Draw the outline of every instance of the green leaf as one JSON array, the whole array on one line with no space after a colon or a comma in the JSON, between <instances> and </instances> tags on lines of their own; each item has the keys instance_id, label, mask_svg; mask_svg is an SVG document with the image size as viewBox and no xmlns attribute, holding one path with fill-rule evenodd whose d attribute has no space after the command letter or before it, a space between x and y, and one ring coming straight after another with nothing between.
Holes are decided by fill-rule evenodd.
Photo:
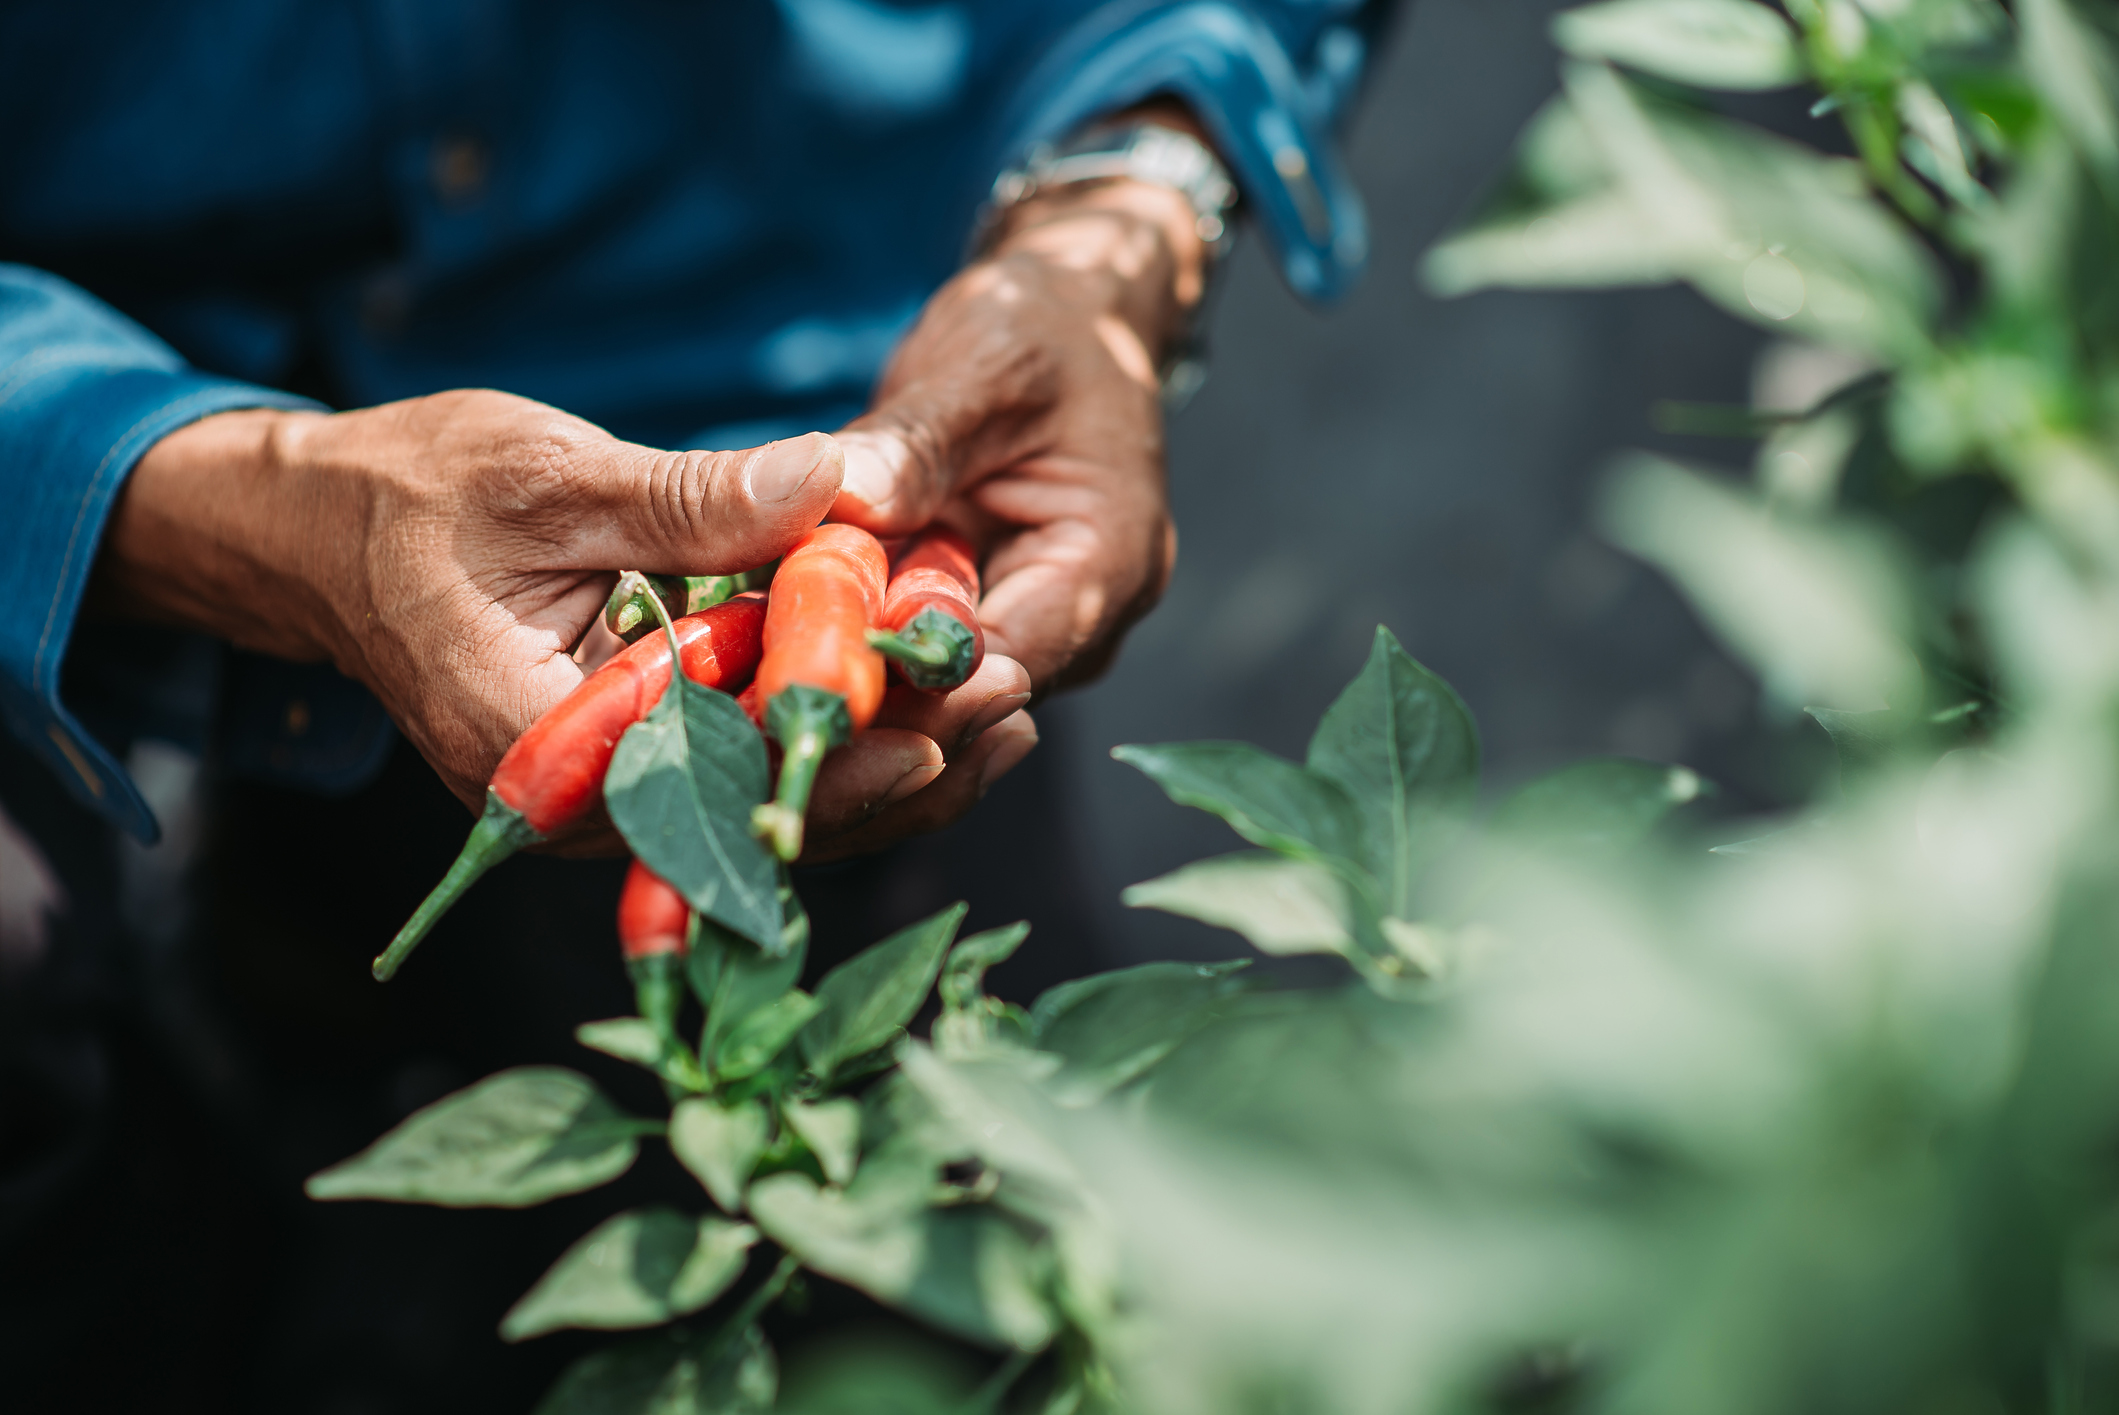
<instances>
[{"instance_id":1,"label":"green leaf","mask_svg":"<svg viewBox=\"0 0 2119 1415\"><path fill-rule=\"evenodd\" d=\"M585 1075L557 1067L522 1067L503 1071L418 1111L364 1151L309 1178L304 1190L317 1200L371 1199L459 1207L524 1207L599 1186L624 1172L638 1155L638 1136L661 1127L621 1112Z\"/></svg>"},{"instance_id":2,"label":"green leaf","mask_svg":"<svg viewBox=\"0 0 2119 1415\"><path fill-rule=\"evenodd\" d=\"M1843 523L1829 527L1777 515L1718 481L1644 454L1635 454L1618 467L1601 514L1615 542L1666 570L1725 641L1758 671L1769 694L1786 703L1825 702L1859 709L1918 696L1918 667L1907 648L1908 596L1889 544Z\"/></svg>"},{"instance_id":3,"label":"green leaf","mask_svg":"<svg viewBox=\"0 0 2119 1415\"><path fill-rule=\"evenodd\" d=\"M1531 782L1512 794L1495 810L1488 829L1498 835L1592 860L1614 860L1643 840L1673 810L1700 797L1705 786L1695 773L1682 767L1615 758L1580 761Z\"/></svg>"},{"instance_id":4,"label":"green leaf","mask_svg":"<svg viewBox=\"0 0 2119 1415\"><path fill-rule=\"evenodd\" d=\"M2018 0L2017 13L2022 32L2020 51L2024 67L2040 95L2085 161L2111 191L2119 188L2119 104L2114 103L2114 64L2110 46L2067 0Z\"/></svg>"},{"instance_id":5,"label":"green leaf","mask_svg":"<svg viewBox=\"0 0 2119 1415\"><path fill-rule=\"evenodd\" d=\"M935 981L945 953L968 908L960 902L894 934L831 970L816 986L822 1008L802 1034L802 1050L812 1072L828 1079L840 1063L888 1044L916 1014Z\"/></svg>"},{"instance_id":6,"label":"green leaf","mask_svg":"<svg viewBox=\"0 0 2119 1415\"><path fill-rule=\"evenodd\" d=\"M765 742L732 697L696 684L681 673L673 675L672 687L645 719L629 728L617 747L606 777L605 796L612 819L638 858L683 894L699 913L772 953L783 948L777 862L750 830L750 811L767 798L769 775Z\"/></svg>"},{"instance_id":7,"label":"green leaf","mask_svg":"<svg viewBox=\"0 0 2119 1415\"><path fill-rule=\"evenodd\" d=\"M1785 87L1803 78L1802 58L1790 27L1777 13L1751 0L1609 0L1558 14L1551 25L1555 43L1577 57L1608 60L1676 81L1708 88L1758 90Z\"/></svg>"},{"instance_id":8,"label":"green leaf","mask_svg":"<svg viewBox=\"0 0 2119 1415\"><path fill-rule=\"evenodd\" d=\"M1476 729L1460 697L1444 682L1409 656L1388 629L1379 625L1364 669L1327 710L1309 744L1306 767L1342 785L1361 816L1370 872L1385 889L1385 907L1394 914L1407 915L1416 871L1442 831L1467 808L1478 783L1479 747Z\"/></svg>"},{"instance_id":9,"label":"green leaf","mask_svg":"<svg viewBox=\"0 0 2119 1415\"><path fill-rule=\"evenodd\" d=\"M945 1008L960 1009L969 1006L983 995L984 978L987 971L1012 956L1032 930L1029 922L1019 922L1000 928L981 932L961 940L950 950L939 979L939 992Z\"/></svg>"},{"instance_id":10,"label":"green leaf","mask_svg":"<svg viewBox=\"0 0 2119 1415\"><path fill-rule=\"evenodd\" d=\"M762 1102L751 1100L725 1106L713 1100L694 1097L679 1102L670 1116L668 1140L672 1152L726 1213L742 1211L744 1190L770 1138L770 1117Z\"/></svg>"},{"instance_id":11,"label":"green leaf","mask_svg":"<svg viewBox=\"0 0 2119 1415\"><path fill-rule=\"evenodd\" d=\"M641 1017L623 1017L580 1024L575 1031L575 1040L585 1047L652 1070L658 1068L663 1052L663 1040L652 1024Z\"/></svg>"},{"instance_id":12,"label":"green leaf","mask_svg":"<svg viewBox=\"0 0 2119 1415\"><path fill-rule=\"evenodd\" d=\"M702 1338L676 1327L603 1348L575 1362L538 1404L534 1415L767 1415L774 1405L779 1377L773 1351L754 1325L729 1340L718 1335Z\"/></svg>"},{"instance_id":13,"label":"green leaf","mask_svg":"<svg viewBox=\"0 0 2119 1415\"><path fill-rule=\"evenodd\" d=\"M1811 707L1804 709L1827 733L1833 742L1842 776L1850 779L1886 763L1912 725L1909 715L1890 709L1855 711Z\"/></svg>"},{"instance_id":14,"label":"green leaf","mask_svg":"<svg viewBox=\"0 0 2119 1415\"><path fill-rule=\"evenodd\" d=\"M1933 355L1933 328L1946 286L1932 253L1876 197L1854 164L1658 97L1603 64L1574 62L1566 66L1566 96L1534 122L1503 204L1429 253L1424 276L1438 293L1455 295L1493 286L1537 287L1655 283L1680 277L1740 318L1889 362L1918 362Z\"/></svg>"},{"instance_id":15,"label":"green leaf","mask_svg":"<svg viewBox=\"0 0 2119 1415\"><path fill-rule=\"evenodd\" d=\"M831 1183L845 1185L853 1177L859 1153L862 1119L861 1106L852 1099L843 1098L814 1103L796 1102L787 1105L782 1112L789 1125L816 1157L826 1177Z\"/></svg>"},{"instance_id":16,"label":"green leaf","mask_svg":"<svg viewBox=\"0 0 2119 1415\"><path fill-rule=\"evenodd\" d=\"M653 1207L614 1215L573 1244L503 1319L499 1331L505 1341L516 1342L567 1327L613 1330L657 1325L701 1308L720 1296L741 1272L758 1233L753 1227L713 1217L688 1215L666 1207Z\"/></svg>"},{"instance_id":17,"label":"green leaf","mask_svg":"<svg viewBox=\"0 0 2119 1415\"><path fill-rule=\"evenodd\" d=\"M779 1415L993 1415L1002 1407L992 1402L974 1402L981 1363L970 1362L963 1347L940 1336L896 1328L886 1331L835 1332L821 1341L806 1342L802 1360L790 1371L775 1408ZM1090 1414L1088 1406L1059 1407L1047 1402L1032 1408L1051 1415Z\"/></svg>"},{"instance_id":18,"label":"green leaf","mask_svg":"<svg viewBox=\"0 0 2119 1415\"><path fill-rule=\"evenodd\" d=\"M729 939L718 975L701 1042L701 1054L711 1068L719 1066L729 1037L754 1013L783 997L799 980L806 958L806 944L799 942L786 954L769 954L744 941Z\"/></svg>"},{"instance_id":19,"label":"green leaf","mask_svg":"<svg viewBox=\"0 0 2119 1415\"><path fill-rule=\"evenodd\" d=\"M773 1002L751 1013L729 1033L720 1046L715 1065L715 1075L724 1080L739 1080L756 1074L775 1060L824 1006L820 1000L798 990L790 990Z\"/></svg>"},{"instance_id":20,"label":"green leaf","mask_svg":"<svg viewBox=\"0 0 2119 1415\"><path fill-rule=\"evenodd\" d=\"M1112 750L1113 757L1145 773L1177 804L1202 809L1221 817L1249 842L1287 854L1340 860L1358 866L1363 857L1360 816L1343 787L1337 781L1242 742L1211 742L1121 746Z\"/></svg>"},{"instance_id":21,"label":"green leaf","mask_svg":"<svg viewBox=\"0 0 2119 1415\"><path fill-rule=\"evenodd\" d=\"M1262 952L1275 955L1346 953L1355 946L1345 886L1330 872L1308 861L1289 859L1266 852L1241 852L1191 864L1164 876L1128 887L1121 896L1128 907L1158 909L1238 932Z\"/></svg>"},{"instance_id":22,"label":"green leaf","mask_svg":"<svg viewBox=\"0 0 2119 1415\"><path fill-rule=\"evenodd\" d=\"M813 1269L859 1289L885 1303L973 1341L1037 1351L1049 1342L1056 1328L1056 1318L1042 1295L1040 1258L1013 1223L983 1205L932 1210L919 1204L917 1191L899 1183L869 1186L866 1170L846 1191L822 1189L804 1175L783 1172L760 1180L750 1191L751 1210L761 1229Z\"/></svg>"},{"instance_id":23,"label":"green leaf","mask_svg":"<svg viewBox=\"0 0 2119 1415\"><path fill-rule=\"evenodd\" d=\"M1085 1105L1139 1077L1217 1015L1221 1003L1244 987L1243 981L1230 975L1247 966L1247 959L1209 965L1153 963L1089 977L1055 987L1039 997L1031 1009L1032 1037L1038 1049L1061 1056L1063 1065L1047 1084L1053 1095L1064 1104Z\"/></svg>"}]
</instances>

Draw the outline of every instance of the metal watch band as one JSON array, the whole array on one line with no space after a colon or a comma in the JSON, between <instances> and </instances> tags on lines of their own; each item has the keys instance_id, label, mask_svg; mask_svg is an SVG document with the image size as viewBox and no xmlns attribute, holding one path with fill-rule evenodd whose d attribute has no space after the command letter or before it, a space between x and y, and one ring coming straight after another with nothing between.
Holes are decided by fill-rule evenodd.
<instances>
[{"instance_id":1,"label":"metal watch band","mask_svg":"<svg viewBox=\"0 0 2119 1415\"><path fill-rule=\"evenodd\" d=\"M1166 187L1184 195L1195 213L1198 234L1207 247L1210 261L1218 261L1232 243L1233 235L1227 216L1240 195L1232 177L1213 151L1191 135L1157 123L1141 122L1092 128L1059 146L1041 145L1032 151L1022 166L1003 172L996 180L980 215L974 249L983 250L991 241L1006 210L1037 195L1079 185L1129 179Z\"/></svg>"}]
</instances>

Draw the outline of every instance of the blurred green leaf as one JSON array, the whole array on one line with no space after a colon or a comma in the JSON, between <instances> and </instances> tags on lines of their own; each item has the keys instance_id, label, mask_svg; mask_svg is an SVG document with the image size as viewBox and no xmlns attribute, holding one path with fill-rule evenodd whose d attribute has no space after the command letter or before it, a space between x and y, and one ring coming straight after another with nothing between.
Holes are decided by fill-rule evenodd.
<instances>
[{"instance_id":1,"label":"blurred green leaf","mask_svg":"<svg viewBox=\"0 0 2119 1415\"><path fill-rule=\"evenodd\" d=\"M1745 90L1783 88L1803 78L1803 65L1794 35L1779 14L1751 0L1607 0L1556 15L1552 27L1555 43L1577 57L1608 60L1677 81L1703 87Z\"/></svg>"},{"instance_id":2,"label":"blurred green leaf","mask_svg":"<svg viewBox=\"0 0 2119 1415\"><path fill-rule=\"evenodd\" d=\"M1643 841L1670 812L1700 797L1704 788L1700 778L1688 768L1613 758L1581 761L1530 782L1503 801L1490 819L1489 829L1494 835L1538 848L1553 850L1587 861L1615 861Z\"/></svg>"},{"instance_id":3,"label":"blurred green leaf","mask_svg":"<svg viewBox=\"0 0 2119 1415\"><path fill-rule=\"evenodd\" d=\"M873 1184L865 1166L860 1177L845 1191L820 1189L805 1176L786 1172L761 1179L751 1190L751 1209L761 1228L812 1268L967 1339L1028 1350L1043 1348L1055 1331L1055 1319L1041 1293L1040 1261L1015 1225L987 1207L928 1209L901 1184Z\"/></svg>"},{"instance_id":4,"label":"blurred green leaf","mask_svg":"<svg viewBox=\"0 0 2119 1415\"><path fill-rule=\"evenodd\" d=\"M623 1113L584 1075L557 1067L523 1067L502 1071L420 1110L358 1154L311 1177L304 1188L310 1198L322 1200L372 1199L460 1207L523 1207L602 1185L625 1171L638 1155L638 1136L661 1127Z\"/></svg>"},{"instance_id":5,"label":"blurred green leaf","mask_svg":"<svg viewBox=\"0 0 2119 1415\"><path fill-rule=\"evenodd\" d=\"M1358 866L1364 857L1360 816L1344 788L1333 779L1241 742L1198 742L1160 745L1130 745L1114 748L1111 756L1147 774L1177 804L1202 809L1220 817L1249 842L1290 855L1337 860Z\"/></svg>"},{"instance_id":6,"label":"blurred green leaf","mask_svg":"<svg viewBox=\"0 0 2119 1415\"><path fill-rule=\"evenodd\" d=\"M2026 73L2085 161L2112 193L2119 194L2119 109L2114 102L2114 61L2110 43L2065 0L2018 0L2016 11L2022 34L2021 57Z\"/></svg>"},{"instance_id":7,"label":"blurred green leaf","mask_svg":"<svg viewBox=\"0 0 2119 1415\"><path fill-rule=\"evenodd\" d=\"M640 1017L622 1017L580 1024L576 1029L575 1038L582 1046L654 1070L662 1058L663 1046L662 1038L651 1023Z\"/></svg>"},{"instance_id":8,"label":"blurred green leaf","mask_svg":"<svg viewBox=\"0 0 2119 1415\"><path fill-rule=\"evenodd\" d=\"M1860 708L1907 701L1919 691L1918 671L1903 637L1908 612L1895 564L1884 546L1848 527L1823 528L1774 517L1736 492L1660 459L1637 453L1620 464L1605 498L1601 517L1615 542L1666 570L1728 644L1758 671L1769 693L1791 706L1808 701Z\"/></svg>"},{"instance_id":9,"label":"blurred green leaf","mask_svg":"<svg viewBox=\"0 0 2119 1415\"><path fill-rule=\"evenodd\" d=\"M697 685L680 672L655 708L620 739L606 776L605 797L613 821L637 857L681 892L699 913L772 953L783 949L777 863L749 828L750 812L769 792L769 772L763 740L731 696Z\"/></svg>"},{"instance_id":10,"label":"blurred green leaf","mask_svg":"<svg viewBox=\"0 0 2119 1415\"><path fill-rule=\"evenodd\" d=\"M1849 778L1884 765L1910 725L1910 715L1890 709L1851 711L1812 707L1805 710L1831 737L1843 777Z\"/></svg>"},{"instance_id":11,"label":"blurred green leaf","mask_svg":"<svg viewBox=\"0 0 2119 1415\"><path fill-rule=\"evenodd\" d=\"M1221 1004L1245 986L1234 974L1246 966L1245 959L1210 965L1151 963L1062 984L1041 995L1031 1009L1032 1035L1037 1048L1062 1057L1063 1065L1046 1085L1064 1104L1085 1105L1140 1077L1193 1033L1213 1020Z\"/></svg>"},{"instance_id":12,"label":"blurred green leaf","mask_svg":"<svg viewBox=\"0 0 2119 1415\"><path fill-rule=\"evenodd\" d=\"M672 1111L667 1140L678 1161L699 1181L723 1212L742 1212L744 1189L770 1138L771 1118L762 1102L748 1099L728 1106L711 1099L696 1097L681 1100Z\"/></svg>"},{"instance_id":13,"label":"blurred green leaf","mask_svg":"<svg viewBox=\"0 0 2119 1415\"><path fill-rule=\"evenodd\" d=\"M811 1071L828 1080L839 1063L888 1044L911 1021L932 988L945 955L969 906L958 903L889 937L834 968L817 985L820 1011L802 1034L802 1051Z\"/></svg>"},{"instance_id":14,"label":"blurred green leaf","mask_svg":"<svg viewBox=\"0 0 2119 1415\"><path fill-rule=\"evenodd\" d=\"M720 968L701 1043L701 1057L716 1071L723 1066L730 1039L755 1013L779 1002L799 981L806 958L806 946L800 943L784 955L773 956L742 940L731 939Z\"/></svg>"},{"instance_id":15,"label":"blurred green leaf","mask_svg":"<svg viewBox=\"0 0 2119 1415\"><path fill-rule=\"evenodd\" d=\"M1531 147L1594 154L1574 166L1597 176L1554 183L1548 175L1557 162L1529 151L1517 174L1519 195L1502 210L1436 247L1427 258L1426 279L1439 294L1459 294L1495 286L1566 286L1647 283L1682 277L1732 313L1821 342L1891 359L1917 358L1926 352L1944 288L1934 258L1871 194L1858 167L1730 121L1660 101L1601 64L1569 64L1563 107L1538 119Z\"/></svg>"},{"instance_id":16,"label":"blurred green leaf","mask_svg":"<svg viewBox=\"0 0 2119 1415\"><path fill-rule=\"evenodd\" d=\"M862 1113L858 1102L842 1098L820 1102L791 1102L782 1111L789 1125L816 1157L828 1181L840 1185L848 1183L853 1176L859 1154Z\"/></svg>"},{"instance_id":17,"label":"blurred green leaf","mask_svg":"<svg viewBox=\"0 0 2119 1415\"><path fill-rule=\"evenodd\" d=\"M1032 929L1028 921L1013 924L968 936L955 944L948 955L939 979L939 992L945 1007L956 1009L968 1007L983 995L984 977L988 970L1013 956Z\"/></svg>"},{"instance_id":18,"label":"blurred green leaf","mask_svg":"<svg viewBox=\"0 0 2119 1415\"><path fill-rule=\"evenodd\" d=\"M1121 896L1127 907L1159 909L1237 932L1263 952L1275 955L1345 953L1356 947L1346 889L1331 872L1307 861L1290 859L1267 852L1242 852L1194 863L1159 878L1130 886Z\"/></svg>"},{"instance_id":19,"label":"blurred green leaf","mask_svg":"<svg viewBox=\"0 0 2119 1415\"><path fill-rule=\"evenodd\" d=\"M1387 628L1379 625L1364 669L1327 710L1310 740L1305 763L1309 770L1338 782L1361 815L1368 870L1385 889L1384 906L1391 914L1408 915L1416 871L1446 831L1468 807L1477 786L1479 749L1476 727L1462 701L1449 686L1410 657Z\"/></svg>"},{"instance_id":20,"label":"blurred green leaf","mask_svg":"<svg viewBox=\"0 0 2119 1415\"><path fill-rule=\"evenodd\" d=\"M718 1336L701 1338L677 1328L656 1332L602 1349L575 1362L539 1403L533 1415L765 1415L774 1408L778 1377L774 1355L761 1332L752 1326L732 1338Z\"/></svg>"},{"instance_id":21,"label":"blurred green leaf","mask_svg":"<svg viewBox=\"0 0 2119 1415\"><path fill-rule=\"evenodd\" d=\"M792 989L770 1003L754 1011L732 1029L721 1044L715 1062L715 1075L722 1080L739 1080L758 1074L790 1047L797 1036L825 1007L821 999Z\"/></svg>"},{"instance_id":22,"label":"blurred green leaf","mask_svg":"<svg viewBox=\"0 0 2119 1415\"><path fill-rule=\"evenodd\" d=\"M976 1369L962 1348L936 1337L924 1338L912 1331L837 1333L804 1349L800 1360L792 1362L776 1409L780 1415L969 1415L964 1405L977 1386Z\"/></svg>"},{"instance_id":23,"label":"blurred green leaf","mask_svg":"<svg viewBox=\"0 0 2119 1415\"><path fill-rule=\"evenodd\" d=\"M517 1342L563 1328L624 1329L657 1325L706 1306L725 1291L742 1271L758 1232L748 1225L656 1207L625 1212L608 1219L575 1243L505 1316L499 1329L504 1341Z\"/></svg>"}]
</instances>

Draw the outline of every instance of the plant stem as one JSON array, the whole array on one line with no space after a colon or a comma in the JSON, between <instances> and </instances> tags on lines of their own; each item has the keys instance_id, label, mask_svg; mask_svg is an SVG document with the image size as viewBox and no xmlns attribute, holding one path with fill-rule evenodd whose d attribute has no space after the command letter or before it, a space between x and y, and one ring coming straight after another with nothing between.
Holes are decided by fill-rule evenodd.
<instances>
[{"instance_id":1,"label":"plant stem","mask_svg":"<svg viewBox=\"0 0 2119 1415\"><path fill-rule=\"evenodd\" d=\"M759 1318L767 1308L783 1294L787 1286L801 1266L800 1259L791 1252L786 1252L769 1277L755 1289L731 1318L725 1330L733 1336L739 1335Z\"/></svg>"},{"instance_id":2,"label":"plant stem","mask_svg":"<svg viewBox=\"0 0 2119 1415\"><path fill-rule=\"evenodd\" d=\"M378 981L388 982L436 923L477 879L500 861L542 838L528 823L524 816L489 789L484 810L455 861L383 952L371 962L372 976Z\"/></svg>"},{"instance_id":3,"label":"plant stem","mask_svg":"<svg viewBox=\"0 0 2119 1415\"><path fill-rule=\"evenodd\" d=\"M981 1386L959 1409L956 1415L989 1415L1035 1359L1036 1353L1017 1349Z\"/></svg>"}]
</instances>

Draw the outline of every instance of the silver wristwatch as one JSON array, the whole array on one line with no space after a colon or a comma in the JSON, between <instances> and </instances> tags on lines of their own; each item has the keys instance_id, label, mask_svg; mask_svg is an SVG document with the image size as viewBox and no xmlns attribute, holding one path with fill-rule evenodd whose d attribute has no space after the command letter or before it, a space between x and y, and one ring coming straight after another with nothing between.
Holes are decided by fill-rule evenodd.
<instances>
[{"instance_id":1,"label":"silver wristwatch","mask_svg":"<svg viewBox=\"0 0 2119 1415\"><path fill-rule=\"evenodd\" d=\"M1186 197L1196 216L1196 228L1213 261L1225 253L1233 239L1228 214L1240 195L1231 175L1211 149L1187 133L1147 120L1123 125L1092 128L1058 146L1043 144L1033 149L1022 166L1000 173L980 214L974 249L983 250L990 242L1005 211L1033 197L1074 186L1126 179L1167 187Z\"/></svg>"}]
</instances>

